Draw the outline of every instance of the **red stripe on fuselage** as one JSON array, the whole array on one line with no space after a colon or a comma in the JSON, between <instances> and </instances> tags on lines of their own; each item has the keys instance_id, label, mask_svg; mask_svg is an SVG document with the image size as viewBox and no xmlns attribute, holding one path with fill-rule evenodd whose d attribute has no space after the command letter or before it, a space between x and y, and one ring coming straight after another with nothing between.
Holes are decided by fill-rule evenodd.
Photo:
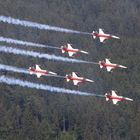
<instances>
[{"instance_id":1,"label":"red stripe on fuselage","mask_svg":"<svg viewBox=\"0 0 140 140\"><path fill-rule=\"evenodd\" d=\"M111 96L107 96L107 98L111 99L124 100L124 98L122 97L117 97Z\"/></svg>"},{"instance_id":2,"label":"red stripe on fuselage","mask_svg":"<svg viewBox=\"0 0 140 140\"><path fill-rule=\"evenodd\" d=\"M96 33L93 34L98 37L110 38L112 36L108 35L107 35Z\"/></svg>"},{"instance_id":3,"label":"red stripe on fuselage","mask_svg":"<svg viewBox=\"0 0 140 140\"><path fill-rule=\"evenodd\" d=\"M77 78L71 76L67 77L67 78L71 80L75 80L83 82L85 80L82 78Z\"/></svg>"},{"instance_id":4,"label":"red stripe on fuselage","mask_svg":"<svg viewBox=\"0 0 140 140\"><path fill-rule=\"evenodd\" d=\"M48 72L36 70L29 70L34 73L35 73L48 74Z\"/></svg>"},{"instance_id":5,"label":"red stripe on fuselage","mask_svg":"<svg viewBox=\"0 0 140 140\"><path fill-rule=\"evenodd\" d=\"M104 63L106 64L100 64L104 67L110 67L116 68L120 67L116 64L110 64Z\"/></svg>"},{"instance_id":6,"label":"red stripe on fuselage","mask_svg":"<svg viewBox=\"0 0 140 140\"><path fill-rule=\"evenodd\" d=\"M73 49L63 48L64 51L71 52L79 52L79 50L75 49Z\"/></svg>"}]
</instances>

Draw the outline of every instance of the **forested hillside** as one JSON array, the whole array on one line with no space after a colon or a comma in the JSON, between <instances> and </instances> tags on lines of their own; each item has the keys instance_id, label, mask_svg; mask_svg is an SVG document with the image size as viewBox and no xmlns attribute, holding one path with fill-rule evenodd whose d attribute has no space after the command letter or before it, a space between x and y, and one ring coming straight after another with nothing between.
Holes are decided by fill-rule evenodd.
<instances>
[{"instance_id":1,"label":"forested hillside","mask_svg":"<svg viewBox=\"0 0 140 140\"><path fill-rule=\"evenodd\" d=\"M0 36L59 47L67 43L73 44L73 47L84 50L89 52L89 55L76 55L75 58L87 61L97 62L106 58L110 58L112 62L124 65L128 67L128 69L115 69L113 73L109 73L104 69L100 69L98 65L89 64L71 63L36 58L0 52L0 64L9 65L27 69L32 65L38 64L44 69L48 69L57 73L63 76L72 72L73 71L77 72L79 76L84 76L95 81L94 83L86 83L77 87L72 84L72 82L66 84L66 80L62 78L49 77L43 76L39 79L34 75L21 74L4 70L0 70L0 75L3 75L29 81L36 83L45 84L58 87L103 95L107 92L113 89L118 91L118 95L132 98L134 102L125 101L119 102L119 105L113 105L112 101L106 102L104 98L92 96L69 95L64 93L54 93L47 91L27 88L16 85L8 85L4 83L0 83L0 140L96 140L140 140L140 53L140 0L119 0L115 1L109 0L0 0L0 15L13 17L14 18L36 22L90 33L94 30L98 31L99 28L103 28L106 33L110 33L119 36L121 40L110 39L105 41L105 43L100 43L98 39L94 40L90 35L75 34L41 30L33 28L24 27L0 22ZM58 56L63 56L68 57L68 54L62 54L60 50L44 48L36 48L19 45L12 45L0 42L0 47L4 45L16 48L34 51L49 54L54 54Z\"/></svg>"}]
</instances>

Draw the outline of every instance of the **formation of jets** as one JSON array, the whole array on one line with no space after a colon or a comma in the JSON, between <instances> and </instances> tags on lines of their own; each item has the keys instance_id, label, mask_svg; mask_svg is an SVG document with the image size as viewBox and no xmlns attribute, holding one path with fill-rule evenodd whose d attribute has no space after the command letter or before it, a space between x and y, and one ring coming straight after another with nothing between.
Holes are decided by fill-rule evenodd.
<instances>
[{"instance_id":1,"label":"formation of jets","mask_svg":"<svg viewBox=\"0 0 140 140\"><path fill-rule=\"evenodd\" d=\"M76 73L74 72L71 73L73 74L66 74L66 76L60 76L62 77L67 80L65 81L68 82L72 81L74 85L79 86L80 83L90 82L92 83L95 81L82 77L78 77ZM94 64L98 64L102 70L102 68L107 68L107 72L112 72L112 70L118 68L122 68L126 69L127 67L122 65L116 64L110 62L110 59L106 58L104 58L106 59L98 62L93 62ZM36 64L34 68L34 66L30 67L29 68L28 70L30 74L36 74L37 78L39 78L43 75L48 75L46 74L52 75L56 75L58 74L47 70L45 70L41 69L39 65ZM111 93L107 93L103 96L106 98L106 101L112 100L113 104L117 104L118 101L127 100L132 101L134 100L126 97L120 96L118 96L114 90L111 90ZM70 57L73 57L74 54L81 53L88 54L88 52L78 49L74 49L71 44L68 43L60 48L62 52L63 53L67 52ZM111 38L120 39L119 37L113 35L107 34L104 33L102 29L99 29L99 32L96 32L94 31L91 33L94 39L99 36L100 42L104 42L105 39Z\"/></svg>"},{"instance_id":2,"label":"formation of jets","mask_svg":"<svg viewBox=\"0 0 140 140\"><path fill-rule=\"evenodd\" d=\"M68 52L68 54L71 58L74 54L81 53L88 54L88 52L81 50L72 48L71 44L68 43L67 45L61 46L61 49L62 53Z\"/></svg>"}]
</instances>

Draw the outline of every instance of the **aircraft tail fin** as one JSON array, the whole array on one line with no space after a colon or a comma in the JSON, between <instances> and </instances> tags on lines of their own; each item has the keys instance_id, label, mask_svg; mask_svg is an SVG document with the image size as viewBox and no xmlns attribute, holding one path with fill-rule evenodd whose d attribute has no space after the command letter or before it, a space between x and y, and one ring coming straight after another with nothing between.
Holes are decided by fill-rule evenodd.
<instances>
[{"instance_id":1,"label":"aircraft tail fin","mask_svg":"<svg viewBox=\"0 0 140 140\"><path fill-rule=\"evenodd\" d=\"M65 50L63 48L65 47L61 46L61 52L64 53L65 53Z\"/></svg>"},{"instance_id":2,"label":"aircraft tail fin","mask_svg":"<svg viewBox=\"0 0 140 140\"><path fill-rule=\"evenodd\" d=\"M107 92L105 95L106 101L109 101L109 98L107 96Z\"/></svg>"},{"instance_id":3,"label":"aircraft tail fin","mask_svg":"<svg viewBox=\"0 0 140 140\"><path fill-rule=\"evenodd\" d=\"M98 63L101 69L103 68L102 61L98 61L100 62Z\"/></svg>"},{"instance_id":4,"label":"aircraft tail fin","mask_svg":"<svg viewBox=\"0 0 140 140\"><path fill-rule=\"evenodd\" d=\"M100 66L101 70L103 67L101 64Z\"/></svg>"},{"instance_id":5,"label":"aircraft tail fin","mask_svg":"<svg viewBox=\"0 0 140 140\"><path fill-rule=\"evenodd\" d=\"M70 80L68 77L68 75L65 76L67 82L71 81Z\"/></svg>"},{"instance_id":6,"label":"aircraft tail fin","mask_svg":"<svg viewBox=\"0 0 140 140\"><path fill-rule=\"evenodd\" d=\"M106 101L109 101L109 98L106 97Z\"/></svg>"},{"instance_id":7,"label":"aircraft tail fin","mask_svg":"<svg viewBox=\"0 0 140 140\"><path fill-rule=\"evenodd\" d=\"M67 77L66 81L69 82L70 81Z\"/></svg>"},{"instance_id":8,"label":"aircraft tail fin","mask_svg":"<svg viewBox=\"0 0 140 140\"><path fill-rule=\"evenodd\" d=\"M30 71L29 73L32 75L34 73Z\"/></svg>"},{"instance_id":9,"label":"aircraft tail fin","mask_svg":"<svg viewBox=\"0 0 140 140\"><path fill-rule=\"evenodd\" d=\"M62 53L66 53L65 52L62 48Z\"/></svg>"},{"instance_id":10,"label":"aircraft tail fin","mask_svg":"<svg viewBox=\"0 0 140 140\"><path fill-rule=\"evenodd\" d=\"M95 31L92 32L93 39L96 39Z\"/></svg>"}]
</instances>

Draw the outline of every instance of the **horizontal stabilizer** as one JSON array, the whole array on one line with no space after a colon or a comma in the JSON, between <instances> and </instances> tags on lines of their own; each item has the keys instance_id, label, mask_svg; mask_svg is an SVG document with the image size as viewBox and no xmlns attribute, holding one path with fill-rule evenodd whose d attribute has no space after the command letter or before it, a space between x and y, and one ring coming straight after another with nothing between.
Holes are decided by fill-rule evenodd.
<instances>
[{"instance_id":1,"label":"horizontal stabilizer","mask_svg":"<svg viewBox=\"0 0 140 140\"><path fill-rule=\"evenodd\" d=\"M94 31L91 33L93 37L93 39L96 39L96 35L94 35L95 31Z\"/></svg>"},{"instance_id":2,"label":"horizontal stabilizer","mask_svg":"<svg viewBox=\"0 0 140 140\"><path fill-rule=\"evenodd\" d=\"M32 71L29 72L32 76L33 72Z\"/></svg>"},{"instance_id":3,"label":"horizontal stabilizer","mask_svg":"<svg viewBox=\"0 0 140 140\"><path fill-rule=\"evenodd\" d=\"M68 77L68 75L65 76L67 82L71 81L70 80Z\"/></svg>"},{"instance_id":4,"label":"horizontal stabilizer","mask_svg":"<svg viewBox=\"0 0 140 140\"><path fill-rule=\"evenodd\" d=\"M65 53L64 46L61 46L60 48L62 53Z\"/></svg>"},{"instance_id":5,"label":"horizontal stabilizer","mask_svg":"<svg viewBox=\"0 0 140 140\"><path fill-rule=\"evenodd\" d=\"M62 49L62 51L61 49L62 53L65 53L65 50Z\"/></svg>"},{"instance_id":6,"label":"horizontal stabilizer","mask_svg":"<svg viewBox=\"0 0 140 140\"><path fill-rule=\"evenodd\" d=\"M106 101L109 101L109 98L106 97Z\"/></svg>"},{"instance_id":7,"label":"horizontal stabilizer","mask_svg":"<svg viewBox=\"0 0 140 140\"><path fill-rule=\"evenodd\" d=\"M69 82L71 80L67 78L66 77L66 81Z\"/></svg>"},{"instance_id":8,"label":"horizontal stabilizer","mask_svg":"<svg viewBox=\"0 0 140 140\"><path fill-rule=\"evenodd\" d=\"M103 68L102 64L101 66L100 64L100 68Z\"/></svg>"}]
</instances>

